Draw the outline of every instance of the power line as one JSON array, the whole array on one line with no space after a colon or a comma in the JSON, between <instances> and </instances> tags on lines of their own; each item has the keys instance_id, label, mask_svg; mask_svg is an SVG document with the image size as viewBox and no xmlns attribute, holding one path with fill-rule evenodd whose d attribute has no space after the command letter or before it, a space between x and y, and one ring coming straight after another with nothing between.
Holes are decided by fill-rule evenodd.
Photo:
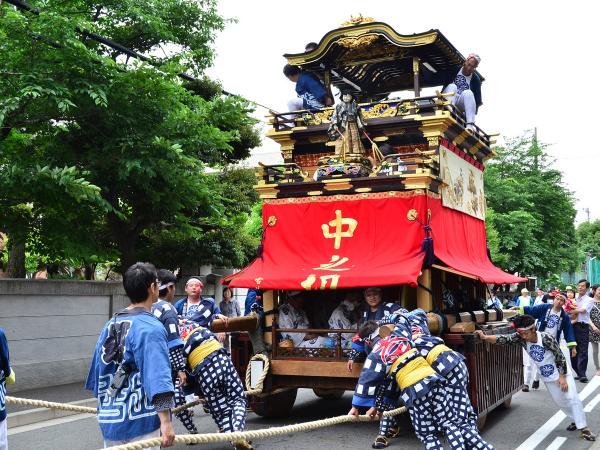
<instances>
[{"instance_id":1,"label":"power line","mask_svg":"<svg viewBox=\"0 0 600 450\"><path fill-rule=\"evenodd\" d=\"M138 52L110 39L76 26L76 32L88 38L136 59L146 62L156 68L158 64L148 57ZM35 8L23 1L19 0L4 0L8 3L21 10L29 12L39 16L40 10ZM184 72L178 72L177 76L189 82L199 82L200 80ZM268 110L272 111L274 110L255 101L247 99L256 105ZM225 95L243 97L222 89L221 92ZM65 48L60 44L50 42L49 44L55 48ZM40 36L40 38L47 42L46 39Z\"/></svg>"}]
</instances>

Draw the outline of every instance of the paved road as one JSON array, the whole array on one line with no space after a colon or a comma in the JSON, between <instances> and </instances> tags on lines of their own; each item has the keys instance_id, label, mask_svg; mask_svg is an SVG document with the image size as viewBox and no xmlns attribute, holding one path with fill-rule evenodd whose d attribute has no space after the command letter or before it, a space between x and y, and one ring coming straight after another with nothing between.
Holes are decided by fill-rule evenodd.
<instances>
[{"instance_id":1,"label":"paved road","mask_svg":"<svg viewBox=\"0 0 600 450\"><path fill-rule=\"evenodd\" d=\"M499 450L518 450L549 449L578 450L589 449L593 443L580 440L575 432L566 432L568 420L560 417L543 386L539 390L515 395L510 409L498 409L489 416L483 436ZM95 419L85 415L78 415L25 427L9 430L9 443L11 450L50 449L73 450L102 448L102 442ZM286 435L254 443L257 450L275 449L279 450L352 449L369 449L377 429L375 424L347 424L301 434ZM301 390L291 416L285 420L269 421L250 413L248 419L248 429L254 429L313 420L345 414L349 408L351 395L347 393L339 400L323 400L318 398L309 390ZM594 377L588 385L577 384L585 396L584 405L590 405L588 416L589 425L595 432L600 431L600 377ZM403 436L393 440L390 449L422 449L407 423ZM201 411L197 409L196 422L202 432L215 432L215 424ZM201 446L211 450L232 448L226 444ZM183 433L184 429L177 422L176 433ZM184 444L175 449L188 449ZM589 377L594 373L590 370Z\"/></svg>"}]
</instances>

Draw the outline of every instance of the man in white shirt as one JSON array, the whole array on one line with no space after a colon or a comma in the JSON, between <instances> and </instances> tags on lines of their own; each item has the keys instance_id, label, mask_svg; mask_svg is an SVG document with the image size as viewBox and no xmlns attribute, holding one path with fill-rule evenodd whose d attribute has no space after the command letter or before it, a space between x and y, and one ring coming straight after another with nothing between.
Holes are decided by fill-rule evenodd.
<instances>
[{"instance_id":1,"label":"man in white shirt","mask_svg":"<svg viewBox=\"0 0 600 450\"><path fill-rule=\"evenodd\" d=\"M571 364L573 369L576 373L575 379L587 384L588 380L586 374L588 359L589 336L590 322L590 312L594 304L593 298L588 295L590 284L585 278L579 281L577 286L578 294L576 295L577 307L571 310L572 313L577 313L577 321L574 325L575 337L577 344L577 352L576 356L571 358Z\"/></svg>"},{"instance_id":2,"label":"man in white shirt","mask_svg":"<svg viewBox=\"0 0 600 450\"><path fill-rule=\"evenodd\" d=\"M545 294L543 290L541 288L537 288L536 292L537 294L537 295L534 301L534 306L545 303L543 301L543 299Z\"/></svg>"}]
</instances>

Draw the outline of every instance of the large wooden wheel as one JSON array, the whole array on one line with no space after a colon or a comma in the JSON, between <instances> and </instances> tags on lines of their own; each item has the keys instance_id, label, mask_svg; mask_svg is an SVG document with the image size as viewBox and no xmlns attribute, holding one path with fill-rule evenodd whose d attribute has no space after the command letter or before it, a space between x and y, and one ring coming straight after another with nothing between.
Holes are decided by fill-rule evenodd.
<instances>
[{"instance_id":1,"label":"large wooden wheel","mask_svg":"<svg viewBox=\"0 0 600 450\"><path fill-rule=\"evenodd\" d=\"M250 398L250 408L258 415L265 418L278 418L287 417L291 411L295 402L297 394L297 389L286 389L286 390L273 394L261 396L254 396Z\"/></svg>"}]
</instances>

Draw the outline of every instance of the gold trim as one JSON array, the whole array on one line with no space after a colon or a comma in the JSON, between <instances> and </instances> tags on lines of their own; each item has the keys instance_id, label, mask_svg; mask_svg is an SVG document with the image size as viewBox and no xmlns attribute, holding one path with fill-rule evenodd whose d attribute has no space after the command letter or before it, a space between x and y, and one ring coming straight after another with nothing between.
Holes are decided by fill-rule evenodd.
<instances>
[{"instance_id":1,"label":"gold trim","mask_svg":"<svg viewBox=\"0 0 600 450\"><path fill-rule=\"evenodd\" d=\"M355 38L370 33L376 34L384 36L384 33L390 36L395 42L391 41L386 35L386 39L392 46L403 48L409 48L432 44L438 39L438 31L433 31L427 32L420 35L407 36L398 34L393 28L386 24L382 23L358 23L360 24L334 30L327 34L325 36L316 49L308 53L286 55L288 63L292 65L303 65L316 62L323 57L331 45L336 41L345 38Z\"/></svg>"},{"instance_id":2,"label":"gold trim","mask_svg":"<svg viewBox=\"0 0 600 450\"><path fill-rule=\"evenodd\" d=\"M410 198L427 195L429 198L436 199L440 199L441 195L425 190L427 189L416 189L418 190L404 191L394 191L356 194L341 194L324 196L302 197L285 198L269 199L265 199L263 203L270 205L293 204L300 204L318 202L354 201L363 200L372 200L390 198Z\"/></svg>"}]
</instances>

